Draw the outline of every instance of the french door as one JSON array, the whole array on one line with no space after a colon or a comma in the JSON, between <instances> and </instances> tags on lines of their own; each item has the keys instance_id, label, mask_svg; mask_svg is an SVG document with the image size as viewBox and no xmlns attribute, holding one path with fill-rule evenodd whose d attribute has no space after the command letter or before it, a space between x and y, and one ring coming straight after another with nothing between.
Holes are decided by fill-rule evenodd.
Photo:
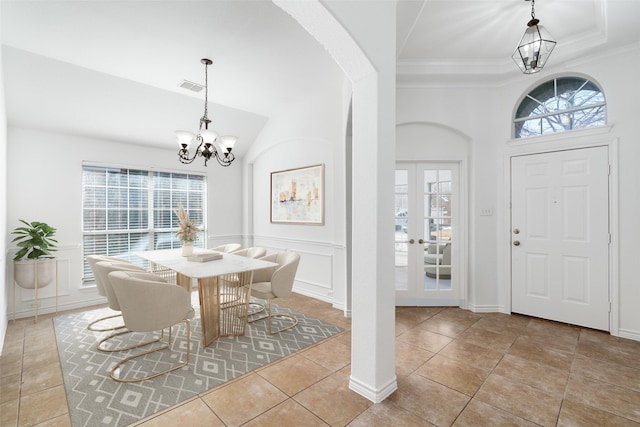
<instances>
[{"instance_id":1,"label":"french door","mask_svg":"<svg viewBox=\"0 0 640 427\"><path fill-rule=\"evenodd\" d=\"M460 302L457 277L458 265L456 265L458 250L456 246L456 239L459 198L459 165L455 163L403 163L396 164L395 179L395 271L396 305L447 305L458 306Z\"/></svg>"}]
</instances>

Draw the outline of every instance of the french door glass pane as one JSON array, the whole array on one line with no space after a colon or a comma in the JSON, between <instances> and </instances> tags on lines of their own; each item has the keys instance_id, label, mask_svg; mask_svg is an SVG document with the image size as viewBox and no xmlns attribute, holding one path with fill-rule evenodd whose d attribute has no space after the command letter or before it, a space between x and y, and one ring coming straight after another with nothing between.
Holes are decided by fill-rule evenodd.
<instances>
[{"instance_id":1,"label":"french door glass pane","mask_svg":"<svg viewBox=\"0 0 640 427\"><path fill-rule=\"evenodd\" d=\"M423 171L424 205L424 268L425 272L424 281L424 290L451 290L451 251L452 225L451 221L452 215L452 171L445 169L432 169Z\"/></svg>"},{"instance_id":2,"label":"french door glass pane","mask_svg":"<svg viewBox=\"0 0 640 427\"><path fill-rule=\"evenodd\" d=\"M408 222L409 218L408 201L408 170L396 170L395 173L395 278L396 290L408 290L408 236Z\"/></svg>"}]
</instances>

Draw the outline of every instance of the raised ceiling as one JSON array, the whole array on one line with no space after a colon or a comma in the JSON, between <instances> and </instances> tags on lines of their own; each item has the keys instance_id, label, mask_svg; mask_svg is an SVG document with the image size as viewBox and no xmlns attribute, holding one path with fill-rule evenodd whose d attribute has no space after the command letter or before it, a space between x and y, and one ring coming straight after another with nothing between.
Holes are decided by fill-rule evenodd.
<instances>
[{"instance_id":1,"label":"raised ceiling","mask_svg":"<svg viewBox=\"0 0 640 427\"><path fill-rule=\"evenodd\" d=\"M239 155L253 141L268 118L287 106L302 102L340 83L343 75L326 50L283 11L269 1L4 1L0 3L6 100L9 124L170 148L174 146L174 129L194 130L203 108L203 93L193 93L177 86L183 80L204 83L204 70L199 58L210 57L214 62L210 69L210 116L217 131L239 135ZM522 0L399 0L397 11L397 81L400 86L463 81L492 82L520 76L510 57L529 20L530 3ZM536 15L559 42L547 66L640 44L640 0L537 0Z\"/></svg>"}]
</instances>

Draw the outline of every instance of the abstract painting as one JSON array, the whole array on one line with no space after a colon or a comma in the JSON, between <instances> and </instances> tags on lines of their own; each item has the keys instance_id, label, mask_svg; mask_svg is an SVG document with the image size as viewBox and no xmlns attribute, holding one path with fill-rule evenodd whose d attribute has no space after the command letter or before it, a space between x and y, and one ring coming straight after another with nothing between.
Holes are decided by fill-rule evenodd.
<instances>
[{"instance_id":1,"label":"abstract painting","mask_svg":"<svg viewBox=\"0 0 640 427\"><path fill-rule=\"evenodd\" d=\"M324 225L324 164L309 166L273 172L271 174L271 223L277 223Z\"/></svg>"}]
</instances>

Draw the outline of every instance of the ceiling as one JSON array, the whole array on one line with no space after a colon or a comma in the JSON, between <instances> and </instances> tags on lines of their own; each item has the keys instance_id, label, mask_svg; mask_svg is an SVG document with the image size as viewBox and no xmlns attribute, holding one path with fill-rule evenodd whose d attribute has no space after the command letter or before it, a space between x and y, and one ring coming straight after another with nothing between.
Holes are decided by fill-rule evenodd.
<instances>
[{"instance_id":1,"label":"ceiling","mask_svg":"<svg viewBox=\"0 0 640 427\"><path fill-rule=\"evenodd\" d=\"M466 80L499 81L509 78L521 76L511 56L531 17L531 2L520 0L442 0L404 1L398 2L397 23L397 84L418 84ZM538 0L535 4L535 17L552 34L557 44L546 66L574 61L622 48L637 47L640 42L640 28L637 24L640 14L640 0Z\"/></svg>"},{"instance_id":2,"label":"ceiling","mask_svg":"<svg viewBox=\"0 0 640 427\"><path fill-rule=\"evenodd\" d=\"M204 95L177 86L183 80L204 84L204 68L199 58L210 57L214 63L209 68L209 115L217 132L240 136L236 151L240 157L270 117L285 107L306 101L341 82L343 74L326 50L281 9L267 0L152 1L61 1L1 0L0 9L8 124L167 148L175 147L174 129L196 130L203 109ZM397 10L397 81L400 86L462 81L497 81L521 76L510 57L530 18L530 3L522 0L399 0ZM576 61L585 56L640 44L640 0L537 0L536 15L558 42L548 64Z\"/></svg>"}]
</instances>

